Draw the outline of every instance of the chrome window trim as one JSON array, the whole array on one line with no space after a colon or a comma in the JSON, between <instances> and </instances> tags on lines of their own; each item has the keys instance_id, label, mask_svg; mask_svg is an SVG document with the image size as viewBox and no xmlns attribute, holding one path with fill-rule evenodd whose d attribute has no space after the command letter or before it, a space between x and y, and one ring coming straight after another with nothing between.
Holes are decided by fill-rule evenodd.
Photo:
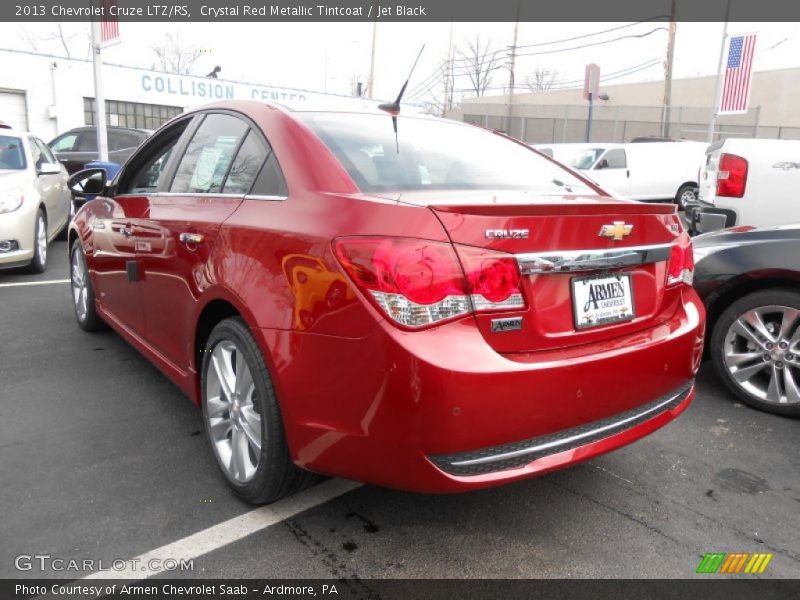
<instances>
[{"instance_id":1,"label":"chrome window trim","mask_svg":"<svg viewBox=\"0 0 800 600\"><path fill-rule=\"evenodd\" d=\"M620 248L558 251L550 251L520 254L515 255L520 271L524 275L547 273L568 273L609 269L648 264L665 261L669 259L672 244L658 244L654 245Z\"/></svg>"},{"instance_id":2,"label":"chrome window trim","mask_svg":"<svg viewBox=\"0 0 800 600\"><path fill-rule=\"evenodd\" d=\"M244 196L244 200L270 201L284 201L288 200L288 196L280 195L249 194Z\"/></svg>"},{"instance_id":3,"label":"chrome window trim","mask_svg":"<svg viewBox=\"0 0 800 600\"><path fill-rule=\"evenodd\" d=\"M214 193L208 192L204 193L178 192L157 192L155 193L129 193L116 195L115 197L137 197L141 196L154 197L212 197L232 199L252 200L263 201L283 201L288 200L288 196L276 195L246 194L236 194Z\"/></svg>"}]
</instances>

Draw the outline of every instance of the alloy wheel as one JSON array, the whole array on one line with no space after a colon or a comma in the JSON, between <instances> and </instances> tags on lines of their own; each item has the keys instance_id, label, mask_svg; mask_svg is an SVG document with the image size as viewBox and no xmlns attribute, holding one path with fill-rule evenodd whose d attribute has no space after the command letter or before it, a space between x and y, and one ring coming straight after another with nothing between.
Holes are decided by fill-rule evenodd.
<instances>
[{"instance_id":1,"label":"alloy wheel","mask_svg":"<svg viewBox=\"0 0 800 600\"><path fill-rule=\"evenodd\" d=\"M686 208L687 205L696 201L697 199L697 195L693 189L689 188L681 193L679 201L681 208Z\"/></svg>"},{"instance_id":2,"label":"alloy wheel","mask_svg":"<svg viewBox=\"0 0 800 600\"><path fill-rule=\"evenodd\" d=\"M784 306L771 305L754 308L739 316L731 325L726 333L723 351L724 362L733 382L744 391L753 397L766 402L783 405L800 403L800 310Z\"/></svg>"},{"instance_id":3,"label":"alloy wheel","mask_svg":"<svg viewBox=\"0 0 800 600\"><path fill-rule=\"evenodd\" d=\"M36 232L36 241L39 259L42 265L46 263L47 247L47 238L46 223L41 213L37 219Z\"/></svg>"},{"instance_id":4,"label":"alloy wheel","mask_svg":"<svg viewBox=\"0 0 800 600\"><path fill-rule=\"evenodd\" d=\"M255 476L260 461L262 442L262 422L252 374L242 351L231 340L222 340L213 348L211 356L207 363L207 383L205 391L206 415L208 429L214 450L221 466L232 479L239 483L246 483Z\"/></svg>"},{"instance_id":5,"label":"alloy wheel","mask_svg":"<svg viewBox=\"0 0 800 600\"><path fill-rule=\"evenodd\" d=\"M78 320L82 322L86 320L88 309L88 296L87 275L85 265L82 259L79 247L76 245L72 253L71 268L71 283L74 305Z\"/></svg>"}]
</instances>

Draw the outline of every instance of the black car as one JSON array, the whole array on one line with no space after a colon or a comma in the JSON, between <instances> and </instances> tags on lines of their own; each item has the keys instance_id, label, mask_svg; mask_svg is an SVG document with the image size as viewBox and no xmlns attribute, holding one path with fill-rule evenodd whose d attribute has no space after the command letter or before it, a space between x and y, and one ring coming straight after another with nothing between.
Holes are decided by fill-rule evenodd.
<instances>
[{"instance_id":1,"label":"black car","mask_svg":"<svg viewBox=\"0 0 800 600\"><path fill-rule=\"evenodd\" d=\"M86 126L69 130L52 140L49 144L50 148L55 152L58 159L67 169L70 174L83 169L85 164L98 158L97 132L94 126ZM137 147L148 137L151 132L146 130L115 127L107 127L108 145L108 161L119 164L124 163Z\"/></svg>"},{"instance_id":2,"label":"black car","mask_svg":"<svg viewBox=\"0 0 800 600\"><path fill-rule=\"evenodd\" d=\"M695 262L695 287L703 299L708 312L706 342L707 353L718 376L734 394L751 407L782 415L800 416L800 225L772 228L739 227L698 236L693 239Z\"/></svg>"}]
</instances>

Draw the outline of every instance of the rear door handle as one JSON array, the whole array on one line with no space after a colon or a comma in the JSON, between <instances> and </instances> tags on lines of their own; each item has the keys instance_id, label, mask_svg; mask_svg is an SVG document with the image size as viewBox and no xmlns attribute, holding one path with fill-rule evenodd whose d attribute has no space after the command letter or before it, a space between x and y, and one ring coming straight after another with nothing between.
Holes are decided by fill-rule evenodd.
<instances>
[{"instance_id":1,"label":"rear door handle","mask_svg":"<svg viewBox=\"0 0 800 600\"><path fill-rule=\"evenodd\" d=\"M194 233L184 232L179 235L179 241L187 245L194 245L201 244L204 239L203 235L198 233Z\"/></svg>"}]
</instances>

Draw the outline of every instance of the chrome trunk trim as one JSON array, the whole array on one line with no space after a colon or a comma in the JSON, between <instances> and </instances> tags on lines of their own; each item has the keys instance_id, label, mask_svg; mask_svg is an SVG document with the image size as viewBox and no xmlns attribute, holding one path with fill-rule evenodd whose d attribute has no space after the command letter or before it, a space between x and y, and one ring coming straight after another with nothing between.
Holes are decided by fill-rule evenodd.
<instances>
[{"instance_id":1,"label":"chrome trunk trim","mask_svg":"<svg viewBox=\"0 0 800 600\"><path fill-rule=\"evenodd\" d=\"M671 244L661 244L645 246L605 249L585 250L551 251L536 253L517 254L516 258L520 271L524 275L547 273L569 273L611 269L655 263L669 260Z\"/></svg>"}]
</instances>

